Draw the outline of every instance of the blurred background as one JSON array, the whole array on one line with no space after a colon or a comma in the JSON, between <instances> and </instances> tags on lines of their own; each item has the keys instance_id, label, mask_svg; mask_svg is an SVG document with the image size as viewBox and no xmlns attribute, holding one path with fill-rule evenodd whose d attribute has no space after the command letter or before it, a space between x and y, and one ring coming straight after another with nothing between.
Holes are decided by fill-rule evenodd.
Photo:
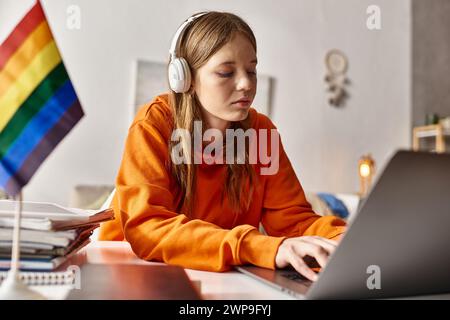
<instances>
[{"instance_id":1,"label":"blurred background","mask_svg":"<svg viewBox=\"0 0 450 320\"><path fill-rule=\"evenodd\" d=\"M413 129L427 124L442 123L445 129L445 118L450 115L450 19L450 1L446 0L284 0L275 2L267 0L226 1L98 0L41 0L42 4L65 63L86 115L48 158L24 190L24 200L49 201L65 205L94 207L101 204L113 185L120 162L127 131L136 108L140 71L135 69L138 61L147 61L153 71L167 62L169 46L175 31L186 18L196 12L210 10L234 12L248 22L256 35L258 46L258 73L263 77L258 99L262 103L259 110L268 114L280 131L283 144L300 181L307 193L359 194L361 186L358 166L362 156L369 154L376 164L375 179L396 149L409 149L413 147ZM0 44L5 39L28 9L34 4L34 0L0 0ZM434 148L433 139L420 146Z\"/></svg>"}]
</instances>

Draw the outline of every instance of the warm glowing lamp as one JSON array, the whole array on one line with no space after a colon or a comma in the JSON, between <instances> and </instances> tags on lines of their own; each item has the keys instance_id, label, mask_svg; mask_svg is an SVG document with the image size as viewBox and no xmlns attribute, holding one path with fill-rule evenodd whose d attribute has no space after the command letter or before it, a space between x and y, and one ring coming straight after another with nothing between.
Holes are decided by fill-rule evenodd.
<instances>
[{"instance_id":1,"label":"warm glowing lamp","mask_svg":"<svg viewBox=\"0 0 450 320\"><path fill-rule=\"evenodd\" d=\"M359 173L360 181L360 196L363 197L367 196L368 193L370 188L375 171L375 162L371 156L370 154L361 157L358 164Z\"/></svg>"}]
</instances>

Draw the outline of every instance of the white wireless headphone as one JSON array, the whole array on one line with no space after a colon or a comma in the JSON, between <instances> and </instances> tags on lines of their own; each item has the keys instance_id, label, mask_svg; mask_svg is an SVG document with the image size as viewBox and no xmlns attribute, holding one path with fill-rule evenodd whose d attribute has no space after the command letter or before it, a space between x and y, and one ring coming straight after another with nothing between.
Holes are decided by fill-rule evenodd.
<instances>
[{"instance_id":1,"label":"white wireless headphone","mask_svg":"<svg viewBox=\"0 0 450 320\"><path fill-rule=\"evenodd\" d=\"M189 91L191 83L191 77L190 68L186 60L181 57L177 57L177 51L179 44L180 39L183 32L190 23L196 19L208 13L204 12L193 16L186 20L179 28L175 34L169 51L170 55L170 62L168 68L168 78L170 87L174 92L179 93L184 93Z\"/></svg>"}]
</instances>

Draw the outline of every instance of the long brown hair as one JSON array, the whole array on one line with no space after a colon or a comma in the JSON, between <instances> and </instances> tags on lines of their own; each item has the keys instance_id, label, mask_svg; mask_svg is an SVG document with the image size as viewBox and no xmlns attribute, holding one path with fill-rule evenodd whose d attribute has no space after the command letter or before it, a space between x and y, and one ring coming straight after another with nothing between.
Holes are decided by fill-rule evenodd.
<instances>
[{"instance_id":1,"label":"long brown hair","mask_svg":"<svg viewBox=\"0 0 450 320\"><path fill-rule=\"evenodd\" d=\"M231 13L215 12L209 12L195 20L184 30L177 53L179 57L183 57L188 62L193 78L198 69L206 63L209 59L238 33L244 35L250 42L256 53L256 39L248 24L239 17ZM245 212L249 208L253 194L256 177L254 169L249 162L248 147L246 143L244 164L238 164L236 160L238 156L235 148L233 163L227 164L225 186L222 192L222 204L225 192L232 211L239 213ZM180 200L179 209L184 208L188 216L191 216L196 192L196 167L194 163L192 150L186 150L189 144L182 144L183 154L192 157L188 163L174 164L171 160L172 149L179 143L169 140L169 158L171 170L180 188ZM190 133L191 145L193 147L194 120L203 121L201 106L194 91L190 90L186 93L176 93L170 90L169 99L173 115L173 129L186 129ZM239 129L247 130L251 126L250 112L247 119L231 123L231 129Z\"/></svg>"}]
</instances>

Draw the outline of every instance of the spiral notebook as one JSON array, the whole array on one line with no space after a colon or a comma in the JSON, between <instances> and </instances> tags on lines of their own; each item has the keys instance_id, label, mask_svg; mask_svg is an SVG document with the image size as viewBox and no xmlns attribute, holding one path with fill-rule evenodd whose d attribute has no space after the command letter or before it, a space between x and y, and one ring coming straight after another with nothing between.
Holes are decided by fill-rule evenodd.
<instances>
[{"instance_id":1,"label":"spiral notebook","mask_svg":"<svg viewBox=\"0 0 450 320\"><path fill-rule=\"evenodd\" d=\"M66 285L76 285L77 279L77 272L73 269L67 269L69 270L58 272L20 272L19 277L24 284L31 286ZM6 279L8 275L8 271L0 272L0 285Z\"/></svg>"}]
</instances>

